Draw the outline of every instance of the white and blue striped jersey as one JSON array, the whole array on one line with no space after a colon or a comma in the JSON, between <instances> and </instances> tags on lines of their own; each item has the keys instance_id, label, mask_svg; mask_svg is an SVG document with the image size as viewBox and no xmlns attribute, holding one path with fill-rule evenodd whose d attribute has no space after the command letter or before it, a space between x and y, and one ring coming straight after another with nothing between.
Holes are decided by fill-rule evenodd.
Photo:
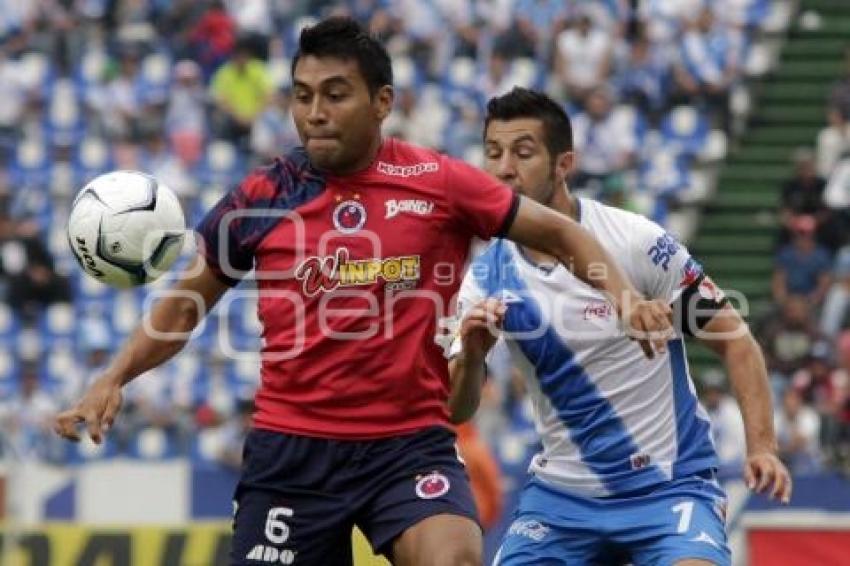
<instances>
[{"instance_id":1,"label":"white and blue striped jersey","mask_svg":"<svg viewBox=\"0 0 850 566\"><path fill-rule=\"evenodd\" d=\"M562 265L547 267L534 265L513 242L497 239L471 264L459 294L458 315L486 297L499 297L509 305L504 319L504 332L491 353L506 347L514 364L523 372L535 409L536 426L544 448L533 460L529 471L541 479L569 491L593 497L623 494L717 467L717 459L710 433L710 419L698 401L688 369L682 336L669 341L667 353L648 360L638 343L626 337L614 310L603 294L578 279ZM686 287L700 276L703 270L683 246L653 222L641 216L580 198L580 223L608 250L638 290L648 297L674 302ZM455 354L461 349L457 338L451 348Z\"/></svg>"}]
</instances>

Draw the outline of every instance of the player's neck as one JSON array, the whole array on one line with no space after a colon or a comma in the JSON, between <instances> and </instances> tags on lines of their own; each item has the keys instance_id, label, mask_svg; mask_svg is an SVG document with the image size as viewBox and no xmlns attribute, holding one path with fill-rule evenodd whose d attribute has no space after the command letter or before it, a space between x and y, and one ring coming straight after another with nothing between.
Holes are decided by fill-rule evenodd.
<instances>
[{"instance_id":1,"label":"player's neck","mask_svg":"<svg viewBox=\"0 0 850 566\"><path fill-rule=\"evenodd\" d=\"M379 134L372 138L370 147L363 157L352 165L341 170L328 172L334 176L347 176L356 174L369 168L376 159L384 141L384 137Z\"/></svg>"},{"instance_id":2,"label":"player's neck","mask_svg":"<svg viewBox=\"0 0 850 566\"><path fill-rule=\"evenodd\" d=\"M546 205L554 210L569 217L576 222L580 221L580 206L577 201L576 197L570 194L566 186L564 186L564 190L555 192L551 201ZM558 261L554 256L525 247L522 247L523 254L533 263L544 269L551 271L557 265Z\"/></svg>"}]
</instances>

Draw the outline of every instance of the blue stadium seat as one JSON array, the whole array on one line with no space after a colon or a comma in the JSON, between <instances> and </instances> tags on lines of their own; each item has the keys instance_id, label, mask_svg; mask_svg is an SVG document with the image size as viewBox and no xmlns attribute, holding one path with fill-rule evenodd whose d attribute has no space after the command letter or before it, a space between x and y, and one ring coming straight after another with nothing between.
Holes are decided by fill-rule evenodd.
<instances>
[{"instance_id":1,"label":"blue stadium seat","mask_svg":"<svg viewBox=\"0 0 850 566\"><path fill-rule=\"evenodd\" d=\"M9 342L4 339L0 339L0 344L4 345L0 349L0 399L9 399L18 389L18 381L20 374L20 368L18 359L14 354L14 349Z\"/></svg>"},{"instance_id":2,"label":"blue stadium seat","mask_svg":"<svg viewBox=\"0 0 850 566\"><path fill-rule=\"evenodd\" d=\"M693 156L699 154L708 141L710 126L707 116L692 106L678 106L670 111L662 120L660 127L660 131L664 139L665 143L681 153Z\"/></svg>"}]
</instances>

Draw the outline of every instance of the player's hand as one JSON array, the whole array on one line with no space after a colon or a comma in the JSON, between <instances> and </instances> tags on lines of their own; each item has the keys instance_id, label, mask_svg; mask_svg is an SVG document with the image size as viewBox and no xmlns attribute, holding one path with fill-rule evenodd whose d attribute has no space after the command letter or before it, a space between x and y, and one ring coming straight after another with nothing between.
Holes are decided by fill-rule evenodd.
<instances>
[{"instance_id":1,"label":"player's hand","mask_svg":"<svg viewBox=\"0 0 850 566\"><path fill-rule=\"evenodd\" d=\"M777 499L787 505L790 501L792 490L792 479L786 467L775 454L768 452L759 452L748 456L744 466L744 478L748 488L758 493L767 493L771 499Z\"/></svg>"},{"instance_id":2,"label":"player's hand","mask_svg":"<svg viewBox=\"0 0 850 566\"><path fill-rule=\"evenodd\" d=\"M473 306L465 315L461 323L460 336L464 355L483 359L495 343L502 325L507 306L497 299L489 298Z\"/></svg>"},{"instance_id":3,"label":"player's hand","mask_svg":"<svg viewBox=\"0 0 850 566\"><path fill-rule=\"evenodd\" d=\"M647 300L639 298L624 301L622 318L626 333L630 338L637 341L648 358L653 358L655 352L662 353L666 352L666 342L674 337L672 322L672 311L669 305L659 300Z\"/></svg>"},{"instance_id":4,"label":"player's hand","mask_svg":"<svg viewBox=\"0 0 850 566\"><path fill-rule=\"evenodd\" d=\"M77 429L78 424L85 423L87 431L93 442L100 444L103 438L103 434L111 427L122 403L121 386L117 381L109 376L102 376L91 385L81 400L72 408L61 413L56 417L53 428L56 433L69 440L76 442L80 441L80 435Z\"/></svg>"}]
</instances>

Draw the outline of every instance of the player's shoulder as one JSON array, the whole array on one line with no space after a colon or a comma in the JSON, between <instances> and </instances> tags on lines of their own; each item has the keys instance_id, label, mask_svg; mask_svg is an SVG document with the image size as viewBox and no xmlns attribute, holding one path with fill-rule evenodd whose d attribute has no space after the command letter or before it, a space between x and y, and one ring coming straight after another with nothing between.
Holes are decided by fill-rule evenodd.
<instances>
[{"instance_id":1,"label":"player's shoulder","mask_svg":"<svg viewBox=\"0 0 850 566\"><path fill-rule=\"evenodd\" d=\"M464 281L466 285L473 284L479 288L493 291L497 288L504 277L512 273L515 268L513 251L515 248L513 243L503 238L492 238L472 260L466 273Z\"/></svg>"},{"instance_id":2,"label":"player's shoulder","mask_svg":"<svg viewBox=\"0 0 850 566\"><path fill-rule=\"evenodd\" d=\"M660 237L666 232L659 224L640 214L600 203L591 199L579 198L581 210L581 223L593 232L607 232L615 237L619 237L625 241L637 243Z\"/></svg>"},{"instance_id":3,"label":"player's shoulder","mask_svg":"<svg viewBox=\"0 0 850 566\"><path fill-rule=\"evenodd\" d=\"M325 186L324 176L312 166L303 147L298 147L285 154L279 156L267 164L255 168L246 175L239 186L239 191L242 195L246 205L251 207L272 206L292 209L304 204L322 192Z\"/></svg>"}]
</instances>

